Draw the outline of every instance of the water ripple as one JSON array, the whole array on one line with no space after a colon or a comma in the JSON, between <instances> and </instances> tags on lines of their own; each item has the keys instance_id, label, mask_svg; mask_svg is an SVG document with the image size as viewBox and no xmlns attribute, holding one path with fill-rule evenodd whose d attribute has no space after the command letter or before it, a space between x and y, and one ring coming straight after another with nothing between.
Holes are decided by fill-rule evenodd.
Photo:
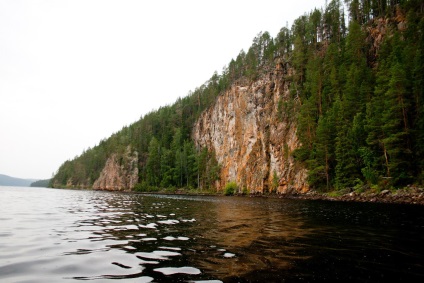
<instances>
[{"instance_id":1,"label":"water ripple","mask_svg":"<svg viewBox=\"0 0 424 283\"><path fill-rule=\"evenodd\" d=\"M38 189L0 189L2 194L0 230L0 282L58 282L64 279L101 281L114 280L133 282L260 282L341 280L348 281L352 278L362 281L382 281L382 275L395 281L420 282L424 279L424 235L424 210L401 206L327 203L253 198L233 198L168 196L151 196L90 191Z\"/></svg>"}]
</instances>

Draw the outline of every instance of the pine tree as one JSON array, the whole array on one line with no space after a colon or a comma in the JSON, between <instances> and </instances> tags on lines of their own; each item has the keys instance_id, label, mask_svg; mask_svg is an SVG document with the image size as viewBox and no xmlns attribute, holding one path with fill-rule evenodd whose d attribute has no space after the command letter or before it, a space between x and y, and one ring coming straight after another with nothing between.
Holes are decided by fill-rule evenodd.
<instances>
[{"instance_id":1,"label":"pine tree","mask_svg":"<svg viewBox=\"0 0 424 283\"><path fill-rule=\"evenodd\" d=\"M325 187L326 191L330 189L332 185L333 174L334 170L334 147L335 121L331 115L327 116L321 116L319 119L316 132L316 141L314 144L314 149L312 157L308 161L308 167L310 168L309 179L310 184L316 187Z\"/></svg>"},{"instance_id":2,"label":"pine tree","mask_svg":"<svg viewBox=\"0 0 424 283\"><path fill-rule=\"evenodd\" d=\"M165 188L169 187L173 185L174 161L174 156L173 152L169 149L162 147L161 152L160 166L161 174L160 186L164 188Z\"/></svg>"},{"instance_id":3,"label":"pine tree","mask_svg":"<svg viewBox=\"0 0 424 283\"><path fill-rule=\"evenodd\" d=\"M365 146L365 139L366 135L364 127L364 115L360 112L355 115L352 123L341 123L337 131L336 146L336 159L337 163L335 171L336 171L336 187L340 189L348 187L353 187L358 181L362 179L362 174L361 170L363 166L363 161L359 150Z\"/></svg>"},{"instance_id":4,"label":"pine tree","mask_svg":"<svg viewBox=\"0 0 424 283\"><path fill-rule=\"evenodd\" d=\"M183 143L181 130L180 128L176 128L174 134L171 144L171 150L174 154L173 180L173 183L178 187L182 187L183 185L183 164L182 143Z\"/></svg>"},{"instance_id":5,"label":"pine tree","mask_svg":"<svg viewBox=\"0 0 424 283\"><path fill-rule=\"evenodd\" d=\"M417 173L422 184L424 181L424 18L422 18L416 26L415 32L410 36L418 36L417 40L418 44L416 48L415 54L413 62L412 83L413 100L415 104L415 116L413 121L414 127L413 135L415 158L417 166Z\"/></svg>"},{"instance_id":6,"label":"pine tree","mask_svg":"<svg viewBox=\"0 0 424 283\"><path fill-rule=\"evenodd\" d=\"M146 168L147 175L146 176L148 183L153 186L159 186L161 178L161 165L160 146L158 141L154 136L150 141L149 145L148 154L148 158Z\"/></svg>"},{"instance_id":7,"label":"pine tree","mask_svg":"<svg viewBox=\"0 0 424 283\"><path fill-rule=\"evenodd\" d=\"M365 145L364 139L359 138L355 135L361 134L364 138L363 113L365 110L366 101L371 98L371 76L368 70L365 57L364 35L359 24L355 21L352 21L349 26L349 33L346 39L345 56L345 65L348 66L345 85L341 94L340 108L338 112L338 125L336 126L337 134L335 141L335 146L336 164L335 171L336 187L340 189L347 187L353 187L362 177L361 169L362 167L359 149Z\"/></svg>"},{"instance_id":8,"label":"pine tree","mask_svg":"<svg viewBox=\"0 0 424 283\"><path fill-rule=\"evenodd\" d=\"M383 120L382 129L386 136L383 140L386 148L388 157L387 168L387 177L393 178L394 184L404 184L411 180L412 172L412 164L410 163L412 159L412 154L410 138L410 132L408 114L410 107L410 102L407 96L407 81L405 71L402 65L398 62L393 65L391 69L391 77L389 83L389 88L385 95L385 108L382 116Z\"/></svg>"}]
</instances>

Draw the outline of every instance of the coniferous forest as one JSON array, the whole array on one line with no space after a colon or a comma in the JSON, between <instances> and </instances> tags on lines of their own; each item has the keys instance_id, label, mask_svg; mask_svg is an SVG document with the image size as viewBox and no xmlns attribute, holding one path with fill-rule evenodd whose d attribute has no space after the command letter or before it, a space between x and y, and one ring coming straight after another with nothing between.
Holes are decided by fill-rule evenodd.
<instances>
[{"instance_id":1,"label":"coniferous forest","mask_svg":"<svg viewBox=\"0 0 424 283\"><path fill-rule=\"evenodd\" d=\"M138 152L139 183L135 189L146 190L153 188L211 188L218 177L220 168L214 153L202 148L197 148L191 138L192 127L202 112L215 102L216 98L238 81L251 82L274 68L276 60L285 64L293 71L286 78L290 83L291 100L299 101L300 109L293 103L285 103L278 106L283 115L291 115L298 125L297 133L302 146L292 153L297 160L305 165L308 170L308 181L311 188L321 191L339 190L346 188L399 188L411 184L422 185L424 178L424 2L420 0L328 0L326 7L318 8L297 18L291 27L283 27L274 39L268 32L261 32L255 37L251 46L246 52L242 50L223 70L221 74L216 73L204 84L171 105L164 106L143 116L137 121L74 158L63 163L51 181L51 185L90 187L99 176L109 156L114 153L122 156L129 147Z\"/></svg>"}]
</instances>

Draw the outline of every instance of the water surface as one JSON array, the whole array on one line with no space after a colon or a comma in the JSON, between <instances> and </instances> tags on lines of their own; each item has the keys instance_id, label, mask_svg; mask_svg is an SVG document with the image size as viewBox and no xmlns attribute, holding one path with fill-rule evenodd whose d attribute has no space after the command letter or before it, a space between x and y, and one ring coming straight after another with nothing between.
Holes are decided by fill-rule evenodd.
<instances>
[{"instance_id":1,"label":"water surface","mask_svg":"<svg viewBox=\"0 0 424 283\"><path fill-rule=\"evenodd\" d=\"M424 282L424 211L423 206L331 202L238 197L153 196L105 192L13 187L0 187L0 282L49 282L86 280L97 282L116 280L120 282L260 282L323 281L335 280L369 282L403 281L408 282Z\"/></svg>"}]
</instances>

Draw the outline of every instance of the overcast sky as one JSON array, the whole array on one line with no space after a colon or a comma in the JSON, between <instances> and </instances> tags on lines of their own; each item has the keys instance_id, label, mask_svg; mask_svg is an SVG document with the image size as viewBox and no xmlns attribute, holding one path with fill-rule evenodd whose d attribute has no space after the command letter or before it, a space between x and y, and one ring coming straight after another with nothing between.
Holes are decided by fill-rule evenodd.
<instances>
[{"instance_id":1,"label":"overcast sky","mask_svg":"<svg viewBox=\"0 0 424 283\"><path fill-rule=\"evenodd\" d=\"M238 55L241 49L248 50L254 37L261 31L268 31L274 38L287 21L290 28L294 19L316 7L322 7L326 1L295 0L272 0L250 1L221 0L205 1L171 0L153 1L61 0L39 1L0 0L0 173L15 177L41 179L50 178L63 162L80 154L83 150L96 145L101 140L120 130L123 126L131 124L150 111L174 102L178 97L183 97L209 79L215 71L221 72L222 68Z\"/></svg>"}]
</instances>

